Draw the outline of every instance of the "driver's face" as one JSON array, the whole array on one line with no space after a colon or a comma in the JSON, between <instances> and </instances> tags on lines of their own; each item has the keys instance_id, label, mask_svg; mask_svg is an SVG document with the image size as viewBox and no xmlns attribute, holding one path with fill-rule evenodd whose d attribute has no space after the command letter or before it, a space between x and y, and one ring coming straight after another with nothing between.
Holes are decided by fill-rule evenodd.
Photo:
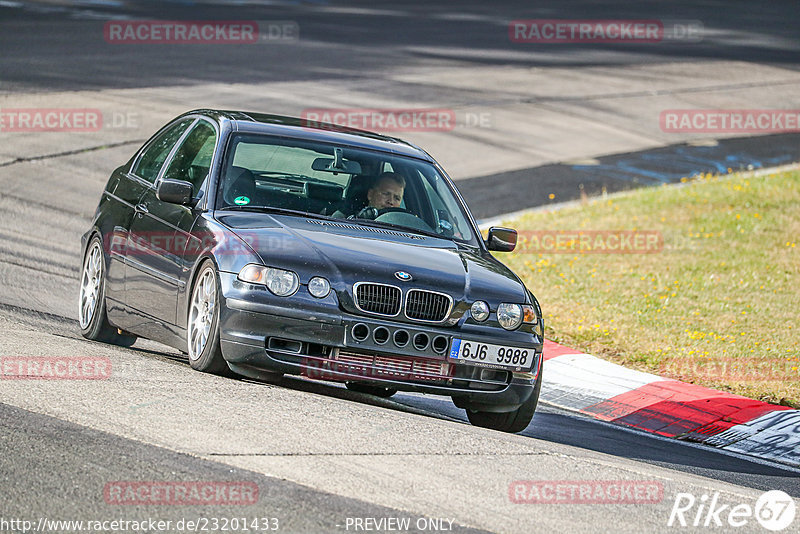
<instances>
[{"instance_id":1,"label":"driver's face","mask_svg":"<svg viewBox=\"0 0 800 534\"><path fill-rule=\"evenodd\" d=\"M404 192L404 186L389 178L385 178L368 191L367 196L370 206L380 209L395 207L399 207L402 201Z\"/></svg>"}]
</instances>

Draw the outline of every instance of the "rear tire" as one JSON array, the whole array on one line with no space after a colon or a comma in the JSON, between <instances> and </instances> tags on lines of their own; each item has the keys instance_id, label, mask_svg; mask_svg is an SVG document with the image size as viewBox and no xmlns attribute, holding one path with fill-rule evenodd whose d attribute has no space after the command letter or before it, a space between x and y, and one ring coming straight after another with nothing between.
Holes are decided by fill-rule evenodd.
<instances>
[{"instance_id":1,"label":"rear tire","mask_svg":"<svg viewBox=\"0 0 800 534\"><path fill-rule=\"evenodd\" d=\"M233 375L223 357L220 344L219 327L220 303L221 292L215 266L210 260L206 260L200 267L192 287L187 324L187 342L189 362L193 369L203 372L225 376Z\"/></svg>"},{"instance_id":2,"label":"rear tire","mask_svg":"<svg viewBox=\"0 0 800 534\"><path fill-rule=\"evenodd\" d=\"M540 367L534 390L528 400L517 409L510 412L497 413L466 410L468 419L472 425L504 432L515 433L525 430L531 422L535 412L540 394L542 378L542 368Z\"/></svg>"},{"instance_id":3,"label":"rear tire","mask_svg":"<svg viewBox=\"0 0 800 534\"><path fill-rule=\"evenodd\" d=\"M357 382L346 382L346 388L352 391L371 395L383 398L389 398L399 391L396 389L387 387L370 385Z\"/></svg>"},{"instance_id":4,"label":"rear tire","mask_svg":"<svg viewBox=\"0 0 800 534\"><path fill-rule=\"evenodd\" d=\"M109 323L107 318L105 296L105 279L106 267L101 238L95 234L90 241L87 247L83 262L80 284L78 318L82 336L91 340L114 344L125 347L130 347L135 343L137 336L130 334L120 334L118 330Z\"/></svg>"}]
</instances>

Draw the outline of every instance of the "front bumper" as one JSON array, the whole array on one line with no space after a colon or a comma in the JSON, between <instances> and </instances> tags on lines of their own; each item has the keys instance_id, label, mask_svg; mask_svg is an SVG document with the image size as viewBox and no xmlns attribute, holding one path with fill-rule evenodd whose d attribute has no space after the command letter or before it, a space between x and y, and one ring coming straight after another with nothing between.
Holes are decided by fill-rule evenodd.
<instances>
[{"instance_id":1,"label":"front bumper","mask_svg":"<svg viewBox=\"0 0 800 534\"><path fill-rule=\"evenodd\" d=\"M501 412L515 410L532 395L540 369L541 343L532 344L526 334L514 333L502 338L473 332L466 333L459 328L409 324L341 312L333 292L324 299L313 299L302 286L296 295L288 298L273 297L237 280L234 274L220 273L223 298L220 314L220 339L223 356L234 371L257 377L261 371L303 375L310 378L342 382L355 381L386 386L400 390L451 396L459 407ZM486 343L507 344L529 348L535 355L531 373L457 363L448 358L453 336Z\"/></svg>"}]
</instances>

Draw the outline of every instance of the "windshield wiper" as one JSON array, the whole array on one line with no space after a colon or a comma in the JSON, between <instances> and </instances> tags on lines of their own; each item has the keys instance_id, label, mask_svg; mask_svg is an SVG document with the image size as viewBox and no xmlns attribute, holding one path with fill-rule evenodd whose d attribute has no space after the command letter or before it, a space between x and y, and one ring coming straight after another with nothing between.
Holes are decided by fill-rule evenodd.
<instances>
[{"instance_id":1,"label":"windshield wiper","mask_svg":"<svg viewBox=\"0 0 800 534\"><path fill-rule=\"evenodd\" d=\"M256 211L266 213L273 213L291 215L328 220L333 220L333 218L331 217L314 213L291 209L287 208L267 206L247 205L240 206L237 205L233 206L227 206L219 209L222 211Z\"/></svg>"}]
</instances>

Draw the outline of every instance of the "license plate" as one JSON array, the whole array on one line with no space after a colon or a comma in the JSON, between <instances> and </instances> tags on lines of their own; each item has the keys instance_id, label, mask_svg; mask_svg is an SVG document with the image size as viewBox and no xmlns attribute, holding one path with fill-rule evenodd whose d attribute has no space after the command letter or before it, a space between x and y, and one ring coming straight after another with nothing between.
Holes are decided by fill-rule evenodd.
<instances>
[{"instance_id":1,"label":"license plate","mask_svg":"<svg viewBox=\"0 0 800 534\"><path fill-rule=\"evenodd\" d=\"M532 368L536 352L532 349L483 343L459 339L453 339L449 356L453 360L457 360L461 363L467 363L494 368L499 367L521 371L526 371Z\"/></svg>"}]
</instances>

